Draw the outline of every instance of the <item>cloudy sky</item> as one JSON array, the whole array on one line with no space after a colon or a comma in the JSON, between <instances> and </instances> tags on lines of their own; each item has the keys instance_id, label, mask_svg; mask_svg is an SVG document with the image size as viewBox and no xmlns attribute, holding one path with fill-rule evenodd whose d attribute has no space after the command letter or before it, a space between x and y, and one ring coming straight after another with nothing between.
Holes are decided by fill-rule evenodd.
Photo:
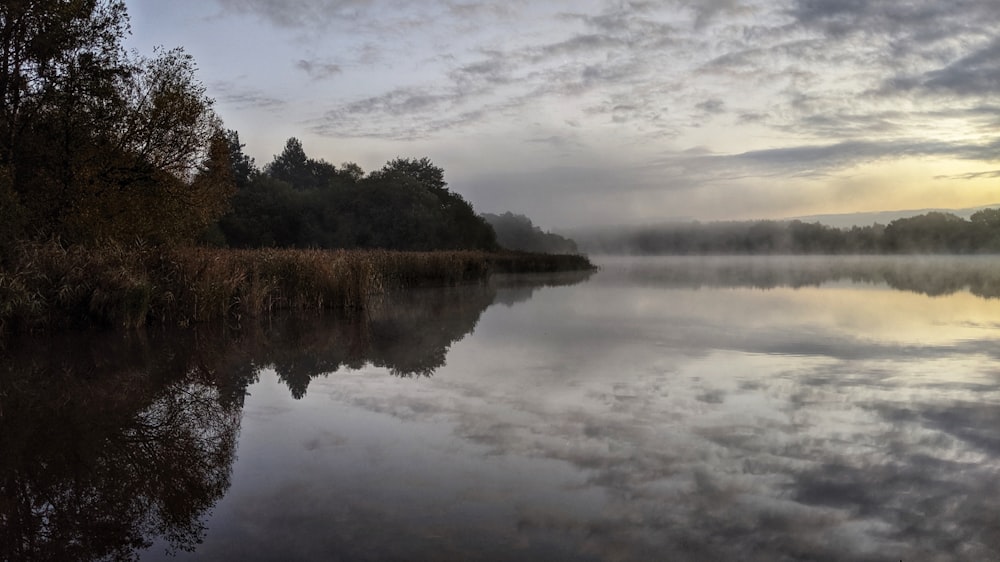
<instances>
[{"instance_id":1,"label":"cloudy sky","mask_svg":"<svg viewBox=\"0 0 1000 562\"><path fill-rule=\"evenodd\" d=\"M259 165L267 164L292 135L302 140L308 155L337 164L352 160L368 171L397 156L427 156L446 170L446 179L480 211L526 213L545 228L656 222L680 218L715 219L774 218L823 213L972 206L1000 203L1000 2L993 0L680 0L649 1L576 0L483 2L466 0L127 0L134 29L129 45L147 55L156 46L183 47L198 60L200 75L228 128L236 129Z\"/></svg>"}]
</instances>

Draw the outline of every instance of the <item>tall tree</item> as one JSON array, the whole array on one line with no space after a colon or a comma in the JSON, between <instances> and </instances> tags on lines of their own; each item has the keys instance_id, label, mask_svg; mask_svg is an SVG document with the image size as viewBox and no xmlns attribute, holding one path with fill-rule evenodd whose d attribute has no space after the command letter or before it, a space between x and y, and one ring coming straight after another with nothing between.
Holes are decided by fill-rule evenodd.
<instances>
[{"instance_id":1,"label":"tall tree","mask_svg":"<svg viewBox=\"0 0 1000 562\"><path fill-rule=\"evenodd\" d=\"M447 184L444 179L444 173L443 169L433 164L429 158L423 157L419 159L413 158L397 158L388 162L378 173L386 176L399 175L409 177L419 182L429 189L437 194L447 192Z\"/></svg>"},{"instance_id":2,"label":"tall tree","mask_svg":"<svg viewBox=\"0 0 1000 562\"><path fill-rule=\"evenodd\" d=\"M229 158L232 168L233 176L237 189L242 189L249 185L251 179L259 173L253 158L243 152L245 145L240 140L238 132L234 130L226 130L225 137L228 145L229 153Z\"/></svg>"},{"instance_id":3,"label":"tall tree","mask_svg":"<svg viewBox=\"0 0 1000 562\"><path fill-rule=\"evenodd\" d=\"M123 2L114 0L13 0L0 4L0 176L7 176L8 197L0 193L0 205L19 205L37 235L58 235L70 241L137 237L170 241L189 241L199 234L183 228L194 224L189 217L218 212L230 189L219 188L210 202L205 199L204 183L195 186L221 127L203 87L195 78L195 62L180 50L161 51L151 58L129 57L121 44L129 25Z\"/></svg>"},{"instance_id":4,"label":"tall tree","mask_svg":"<svg viewBox=\"0 0 1000 562\"><path fill-rule=\"evenodd\" d=\"M107 96L116 80L130 72L120 41L129 28L125 4L119 0L5 0L0 6L0 138L0 165L12 166L21 136L36 117L52 105L54 97L72 95L81 98Z\"/></svg>"}]
</instances>

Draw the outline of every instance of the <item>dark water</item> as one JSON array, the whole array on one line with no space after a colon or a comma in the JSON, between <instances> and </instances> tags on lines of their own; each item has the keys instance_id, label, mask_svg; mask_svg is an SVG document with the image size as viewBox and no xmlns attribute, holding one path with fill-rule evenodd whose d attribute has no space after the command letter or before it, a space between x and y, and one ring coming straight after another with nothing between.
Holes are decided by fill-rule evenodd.
<instances>
[{"instance_id":1,"label":"dark water","mask_svg":"<svg viewBox=\"0 0 1000 562\"><path fill-rule=\"evenodd\" d=\"M575 560L987 560L1000 558L1000 284L1000 258L715 258L607 259L596 276L503 277L488 285L404 293L354 317L283 318L237 330L202 327L179 333L83 334L7 342L0 384L0 560L83 560L107 558L158 560L570 559Z\"/></svg>"}]
</instances>

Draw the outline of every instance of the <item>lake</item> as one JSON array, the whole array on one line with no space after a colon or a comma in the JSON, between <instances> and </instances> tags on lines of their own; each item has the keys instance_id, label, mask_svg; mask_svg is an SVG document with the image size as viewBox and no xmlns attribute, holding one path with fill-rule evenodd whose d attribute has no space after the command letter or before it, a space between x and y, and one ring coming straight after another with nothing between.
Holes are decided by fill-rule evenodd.
<instances>
[{"instance_id":1,"label":"lake","mask_svg":"<svg viewBox=\"0 0 1000 562\"><path fill-rule=\"evenodd\" d=\"M280 317L250 325L19 338L8 342L0 375L0 559L283 560L653 560L983 560L1000 558L1000 263L997 257L675 257L597 259L603 269L595 274L497 277L483 286L417 290L385 297L369 311L339 316Z\"/></svg>"}]
</instances>

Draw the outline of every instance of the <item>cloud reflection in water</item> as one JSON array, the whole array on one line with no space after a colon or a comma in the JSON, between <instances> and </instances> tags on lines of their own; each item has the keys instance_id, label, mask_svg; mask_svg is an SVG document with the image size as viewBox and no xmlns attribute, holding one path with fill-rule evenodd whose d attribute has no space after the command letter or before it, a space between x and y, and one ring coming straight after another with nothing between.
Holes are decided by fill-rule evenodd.
<instances>
[{"instance_id":1,"label":"cloud reflection in water","mask_svg":"<svg viewBox=\"0 0 1000 562\"><path fill-rule=\"evenodd\" d=\"M767 291L744 269L729 283L720 276L699 280L690 260L612 262L588 284L538 291L528 303L485 310L472 335L452 344L446 363L429 378L400 381L371 366L312 381L308 395L286 413L260 420L256 415L290 397L267 391L267 376L248 399L232 493L219 505L218 532L200 553L209 556L248 528L280 528L267 545L256 543L241 554L262 559L280 552L368 557L404 556L418 552L437 558L707 559L778 560L920 560L993 559L1000 553L1000 444L994 433L1000 419L1000 376L995 348L1000 302L963 291L890 291L884 274L855 278L814 276L817 264L808 260L771 265ZM941 263L930 260L926 274L940 287ZM803 284L780 281L806 275L817 281ZM334 433L326 440L316 437L317 427Z\"/></svg>"}]
</instances>

